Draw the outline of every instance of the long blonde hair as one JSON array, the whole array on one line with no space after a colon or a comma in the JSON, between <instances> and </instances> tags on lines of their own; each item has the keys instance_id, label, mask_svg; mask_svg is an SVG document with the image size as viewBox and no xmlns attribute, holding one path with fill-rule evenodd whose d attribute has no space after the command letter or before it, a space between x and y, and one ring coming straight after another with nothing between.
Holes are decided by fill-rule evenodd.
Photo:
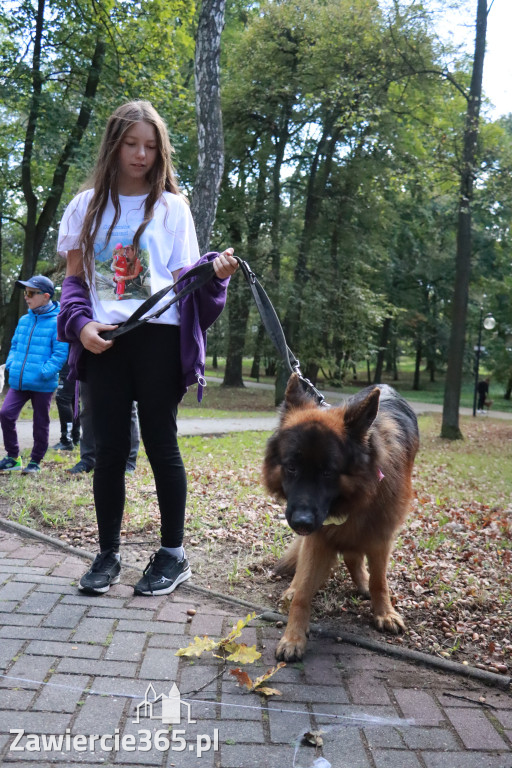
<instances>
[{"instance_id":1,"label":"long blonde hair","mask_svg":"<svg viewBox=\"0 0 512 768\"><path fill-rule=\"evenodd\" d=\"M90 284L94 270L94 243L110 194L115 211L114 218L110 225L106 238L107 243L121 215L118 187L118 174L119 168L118 157L121 144L126 131L136 123L143 121L153 126L155 130L157 149L156 160L146 177L150 187L144 206L144 218L133 238L134 249L138 253L139 239L153 216L154 207L164 191L180 194L172 161L173 150L170 143L166 124L151 104L147 101L138 100L129 102L119 107L109 118L101 144L98 157L91 181L87 186L94 189L87 208L79 238L79 247L84 255L84 270Z\"/></svg>"}]
</instances>

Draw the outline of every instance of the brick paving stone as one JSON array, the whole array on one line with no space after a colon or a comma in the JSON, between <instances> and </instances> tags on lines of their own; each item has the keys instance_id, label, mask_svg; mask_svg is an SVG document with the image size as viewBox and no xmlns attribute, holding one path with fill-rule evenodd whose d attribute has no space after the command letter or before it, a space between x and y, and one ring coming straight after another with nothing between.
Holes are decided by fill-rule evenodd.
<instances>
[{"instance_id":1,"label":"brick paving stone","mask_svg":"<svg viewBox=\"0 0 512 768\"><path fill-rule=\"evenodd\" d=\"M5 601L15 601L17 602L23 599L34 586L29 583L19 582L15 580L11 580L0 589L0 609L3 609L2 602Z\"/></svg>"},{"instance_id":2,"label":"brick paving stone","mask_svg":"<svg viewBox=\"0 0 512 768\"><path fill-rule=\"evenodd\" d=\"M222 638L224 617L217 615L212 615L197 613L192 619L190 623L190 630L192 635L202 636L206 635L217 639ZM241 638L236 638L240 642L247 642Z\"/></svg>"},{"instance_id":3,"label":"brick paving stone","mask_svg":"<svg viewBox=\"0 0 512 768\"><path fill-rule=\"evenodd\" d=\"M435 749L455 751L460 748L457 740L450 731L445 728L423 727L411 726L411 727L399 729L407 746L413 750L430 749Z\"/></svg>"},{"instance_id":4,"label":"brick paving stone","mask_svg":"<svg viewBox=\"0 0 512 768\"><path fill-rule=\"evenodd\" d=\"M135 678L123 678L104 676L97 676L92 679L90 689L97 693L113 695L116 699L123 697L130 702L133 701L138 703L143 700L145 691L147 686L147 681L142 681Z\"/></svg>"},{"instance_id":5,"label":"brick paving stone","mask_svg":"<svg viewBox=\"0 0 512 768\"><path fill-rule=\"evenodd\" d=\"M311 686L279 684L277 686L282 694L282 699L291 702L304 702L319 703L326 702L332 704L338 703L342 704L349 703L349 698L346 690L343 685L335 686L327 686L319 685Z\"/></svg>"},{"instance_id":6,"label":"brick paving stone","mask_svg":"<svg viewBox=\"0 0 512 768\"><path fill-rule=\"evenodd\" d=\"M0 697L0 709L6 711L19 709L24 711L29 708L30 703L34 698L34 691L24 690L2 690ZM4 716L0 712L0 723Z\"/></svg>"},{"instance_id":7,"label":"brick paving stone","mask_svg":"<svg viewBox=\"0 0 512 768\"><path fill-rule=\"evenodd\" d=\"M372 751L372 755L376 768L422 768L422 766L415 754L408 752L398 752L395 750L383 750L380 749ZM443 768L448 768L449 762ZM484 768L483 764L480 768Z\"/></svg>"},{"instance_id":8,"label":"brick paving stone","mask_svg":"<svg viewBox=\"0 0 512 768\"><path fill-rule=\"evenodd\" d=\"M220 763L215 762L219 759L219 752L214 752L213 747L207 752L202 752L198 758L196 751L186 751L178 753L171 751L167 754L167 761L164 766L169 767L177 766L180 768L213 768Z\"/></svg>"},{"instance_id":9,"label":"brick paving stone","mask_svg":"<svg viewBox=\"0 0 512 768\"><path fill-rule=\"evenodd\" d=\"M400 733L396 728L389 726L370 726L363 729L364 735L371 750L382 749L390 749L394 750L401 749L405 749L405 744Z\"/></svg>"},{"instance_id":10,"label":"brick paving stone","mask_svg":"<svg viewBox=\"0 0 512 768\"><path fill-rule=\"evenodd\" d=\"M0 565L0 572L5 575L15 575L18 581L29 580L35 581L34 577L46 575L46 569L38 567L32 567L24 565L14 565L5 559Z\"/></svg>"},{"instance_id":11,"label":"brick paving stone","mask_svg":"<svg viewBox=\"0 0 512 768\"><path fill-rule=\"evenodd\" d=\"M38 545L26 545L22 544L16 549L7 554L7 558L11 560L11 557L16 558L27 561L32 559L43 553L43 547Z\"/></svg>"},{"instance_id":12,"label":"brick paving stone","mask_svg":"<svg viewBox=\"0 0 512 768\"><path fill-rule=\"evenodd\" d=\"M182 696L188 691L194 691L201 688L201 693L205 691L216 691L218 686L218 681L215 677L219 670L209 665L194 664L191 666L182 666L179 678L179 685ZM202 688L205 684L208 684L206 688Z\"/></svg>"},{"instance_id":13,"label":"brick paving stone","mask_svg":"<svg viewBox=\"0 0 512 768\"><path fill-rule=\"evenodd\" d=\"M83 658L96 659L100 657L103 651L102 646L96 646L85 643L76 643L72 640L68 642L57 642L53 641L49 642L39 641L31 641L25 652L29 654L40 655L67 656L77 658Z\"/></svg>"},{"instance_id":14,"label":"brick paving stone","mask_svg":"<svg viewBox=\"0 0 512 768\"><path fill-rule=\"evenodd\" d=\"M82 593L75 589L74 594L67 595L61 600L62 604L83 605L89 607L96 606L115 609L116 608L124 608L124 600L120 598L108 597L106 596L96 597Z\"/></svg>"},{"instance_id":15,"label":"brick paving stone","mask_svg":"<svg viewBox=\"0 0 512 768\"><path fill-rule=\"evenodd\" d=\"M484 711L473 709L462 709L452 708L446 713L456 730L464 745L467 749L482 750L505 749L507 746L487 717Z\"/></svg>"},{"instance_id":16,"label":"brick paving stone","mask_svg":"<svg viewBox=\"0 0 512 768\"><path fill-rule=\"evenodd\" d=\"M501 724L502 724L504 728L508 729L512 729L512 710L494 710L492 713L493 717L496 717Z\"/></svg>"},{"instance_id":17,"label":"brick paving stone","mask_svg":"<svg viewBox=\"0 0 512 768\"><path fill-rule=\"evenodd\" d=\"M306 684L311 685L341 685L343 681L343 675L336 658L331 655L320 655L308 660L308 662L304 667L304 675Z\"/></svg>"},{"instance_id":18,"label":"brick paving stone","mask_svg":"<svg viewBox=\"0 0 512 768\"><path fill-rule=\"evenodd\" d=\"M386 688L380 680L376 679L373 673L360 671L353 676L351 675L345 682L353 702L357 704L384 705L389 704L390 700Z\"/></svg>"},{"instance_id":19,"label":"brick paving stone","mask_svg":"<svg viewBox=\"0 0 512 768\"><path fill-rule=\"evenodd\" d=\"M168 635L179 634L183 634L183 626L178 623L174 623L169 621L149 621L128 620L120 619L117 628L119 631L152 633L158 633Z\"/></svg>"},{"instance_id":20,"label":"brick paving stone","mask_svg":"<svg viewBox=\"0 0 512 768\"><path fill-rule=\"evenodd\" d=\"M41 616L36 616L28 614L20 614L16 613L4 614L0 613L0 626L8 624L18 626L36 626L40 624L42 620Z\"/></svg>"},{"instance_id":21,"label":"brick paving stone","mask_svg":"<svg viewBox=\"0 0 512 768\"><path fill-rule=\"evenodd\" d=\"M114 733L115 729L120 727L125 703L124 697L116 698L109 696L96 696L90 695L85 700L78 713L76 719L73 724L73 732L82 734L105 734Z\"/></svg>"},{"instance_id":22,"label":"brick paving stone","mask_svg":"<svg viewBox=\"0 0 512 768\"><path fill-rule=\"evenodd\" d=\"M222 720L222 722L201 718L194 724L186 723L186 735L188 740L202 734L208 734L213 740L214 729L217 729L219 744L234 743L240 744L245 743L262 744L265 740L262 722L260 721ZM196 717L193 710L193 717Z\"/></svg>"},{"instance_id":23,"label":"brick paving stone","mask_svg":"<svg viewBox=\"0 0 512 768\"><path fill-rule=\"evenodd\" d=\"M84 568L84 564L81 560L76 562L65 562L61 563L52 570L52 576L59 576L73 578L77 578L81 576L86 568Z\"/></svg>"},{"instance_id":24,"label":"brick paving stone","mask_svg":"<svg viewBox=\"0 0 512 768\"><path fill-rule=\"evenodd\" d=\"M220 751L222 768L282 768L286 768L293 765L293 757L294 749L291 747L269 745L261 745L257 748L249 745L222 745Z\"/></svg>"},{"instance_id":25,"label":"brick paving stone","mask_svg":"<svg viewBox=\"0 0 512 768\"><path fill-rule=\"evenodd\" d=\"M176 601L177 600L169 600L164 603L157 615L157 620L165 622L169 621L172 622L186 622L187 616L187 611L190 606Z\"/></svg>"},{"instance_id":26,"label":"brick paving stone","mask_svg":"<svg viewBox=\"0 0 512 768\"><path fill-rule=\"evenodd\" d=\"M414 719L417 725L434 726L439 725L440 721L444 720L444 716L442 711L432 696L428 693L424 691L413 689L393 689L393 693L402 711L404 717Z\"/></svg>"},{"instance_id":27,"label":"brick paving stone","mask_svg":"<svg viewBox=\"0 0 512 768\"><path fill-rule=\"evenodd\" d=\"M510 768L510 756L505 754L501 755L493 755L484 752L466 753L468 752L458 753L444 752L440 753L428 752L422 752L421 756L425 764L426 768Z\"/></svg>"},{"instance_id":28,"label":"brick paving stone","mask_svg":"<svg viewBox=\"0 0 512 768\"><path fill-rule=\"evenodd\" d=\"M5 626L0 628L0 638L14 638L27 639L50 640L61 640L66 638L69 632L64 632L60 629L35 627Z\"/></svg>"},{"instance_id":29,"label":"brick paving stone","mask_svg":"<svg viewBox=\"0 0 512 768\"><path fill-rule=\"evenodd\" d=\"M99 676L104 676L135 677L137 673L137 663L115 661L82 659L74 658L63 658L58 665L59 672L74 673L87 673Z\"/></svg>"},{"instance_id":30,"label":"brick paving stone","mask_svg":"<svg viewBox=\"0 0 512 768\"><path fill-rule=\"evenodd\" d=\"M146 636L140 633L132 633L115 630L113 634L105 655L105 659L113 661L119 660L138 661L142 659L142 653L146 643Z\"/></svg>"},{"instance_id":31,"label":"brick paving stone","mask_svg":"<svg viewBox=\"0 0 512 768\"><path fill-rule=\"evenodd\" d=\"M4 678L0 678L0 687L22 687L25 689L37 689L42 681L44 681L50 670L54 668L57 662L57 658L45 656L36 656L22 655L6 673L10 679ZM36 682L26 682L27 680Z\"/></svg>"},{"instance_id":32,"label":"brick paving stone","mask_svg":"<svg viewBox=\"0 0 512 768\"><path fill-rule=\"evenodd\" d=\"M178 658L169 649L149 648L145 652L138 678L158 681L175 681L177 675L178 663Z\"/></svg>"},{"instance_id":33,"label":"brick paving stone","mask_svg":"<svg viewBox=\"0 0 512 768\"><path fill-rule=\"evenodd\" d=\"M39 555L34 559L32 561L32 565L35 566L45 567L45 568L49 569L58 564L62 558L62 556L58 554L48 553L50 552L44 552Z\"/></svg>"},{"instance_id":34,"label":"brick paving stone","mask_svg":"<svg viewBox=\"0 0 512 768\"><path fill-rule=\"evenodd\" d=\"M16 602L4 601L0 604L1 611L5 613L10 613L14 612L17 608L20 602Z\"/></svg>"},{"instance_id":35,"label":"brick paving stone","mask_svg":"<svg viewBox=\"0 0 512 768\"><path fill-rule=\"evenodd\" d=\"M133 596L130 600L126 602L126 608L134 609L152 610L150 611L155 612L168 600L167 596Z\"/></svg>"},{"instance_id":36,"label":"brick paving stone","mask_svg":"<svg viewBox=\"0 0 512 768\"><path fill-rule=\"evenodd\" d=\"M20 547L21 540L16 535L12 534L5 534L3 531L0 535L0 553L3 554L14 550Z\"/></svg>"},{"instance_id":37,"label":"brick paving stone","mask_svg":"<svg viewBox=\"0 0 512 768\"><path fill-rule=\"evenodd\" d=\"M17 612L39 615L47 615L58 601L61 599L59 594L41 592L35 591L25 600L23 602Z\"/></svg>"},{"instance_id":38,"label":"brick paving stone","mask_svg":"<svg viewBox=\"0 0 512 768\"><path fill-rule=\"evenodd\" d=\"M76 626L87 610L86 606L74 605L69 605L61 603L54 607L43 621L42 626L47 627L57 627L70 629Z\"/></svg>"},{"instance_id":39,"label":"brick paving stone","mask_svg":"<svg viewBox=\"0 0 512 768\"><path fill-rule=\"evenodd\" d=\"M84 618L78 626L76 631L73 636L73 642L82 642L102 644L105 643L109 635L111 635L114 624L114 619L98 618Z\"/></svg>"},{"instance_id":40,"label":"brick paving stone","mask_svg":"<svg viewBox=\"0 0 512 768\"><path fill-rule=\"evenodd\" d=\"M341 725L345 721L351 724L360 718L360 723L362 727L368 722L368 718L382 718L395 720L399 715L393 706L388 707L369 705L363 707L350 704L346 705L341 704L333 705L327 703L324 703L314 708L315 718L318 723L324 725L335 725L339 722Z\"/></svg>"},{"instance_id":41,"label":"brick paving stone","mask_svg":"<svg viewBox=\"0 0 512 768\"><path fill-rule=\"evenodd\" d=\"M33 733L38 734L64 734L66 729L70 726L72 718L71 715L52 712L40 712L30 711L26 712L12 711L9 716L9 729L24 729L27 734Z\"/></svg>"},{"instance_id":42,"label":"brick paving stone","mask_svg":"<svg viewBox=\"0 0 512 768\"><path fill-rule=\"evenodd\" d=\"M69 579L60 579L49 577L44 578L46 579L38 579L38 591L45 592L57 592L63 596L77 593L76 592L76 586L69 586Z\"/></svg>"},{"instance_id":43,"label":"brick paving stone","mask_svg":"<svg viewBox=\"0 0 512 768\"><path fill-rule=\"evenodd\" d=\"M322 750L323 756L334 766L339 765L349 768L370 768L371 764L366 750L364 746L360 729L353 727L344 727L335 726L327 728L322 736L324 743ZM305 753L306 747L302 747L303 750L301 754Z\"/></svg>"},{"instance_id":44,"label":"brick paving stone","mask_svg":"<svg viewBox=\"0 0 512 768\"><path fill-rule=\"evenodd\" d=\"M281 702L269 702L268 707L268 718L270 730L270 740L274 743L294 744L296 741L300 740L301 734L307 732L313 728L311 717L306 711L305 707L300 707L301 713L282 711L279 710L299 710L299 707L293 707Z\"/></svg>"},{"instance_id":45,"label":"brick paving stone","mask_svg":"<svg viewBox=\"0 0 512 768\"><path fill-rule=\"evenodd\" d=\"M89 682L89 676L71 675L58 674L52 674L47 683L47 685L43 686L33 705L33 709L72 714L76 711L77 703L83 695L83 691Z\"/></svg>"},{"instance_id":46,"label":"brick paving stone","mask_svg":"<svg viewBox=\"0 0 512 768\"><path fill-rule=\"evenodd\" d=\"M93 606L89 611L88 615L93 618L105 618L105 617L118 619L137 620L148 622L153 620L155 611L149 610L121 608L114 610L100 606Z\"/></svg>"},{"instance_id":47,"label":"brick paving stone","mask_svg":"<svg viewBox=\"0 0 512 768\"><path fill-rule=\"evenodd\" d=\"M259 696L253 694L249 695L239 694L238 696L234 695L222 695L221 719L237 720L241 719L246 720L259 720L262 716L262 709Z\"/></svg>"},{"instance_id":48,"label":"brick paving stone","mask_svg":"<svg viewBox=\"0 0 512 768\"><path fill-rule=\"evenodd\" d=\"M178 649L186 647L190 644L193 638L188 635L180 634L174 634L171 636L164 634L157 634L149 637L147 641L148 643L148 647L155 648L170 648L175 653ZM201 663L218 663L218 661L207 655L203 655L201 658Z\"/></svg>"},{"instance_id":49,"label":"brick paving stone","mask_svg":"<svg viewBox=\"0 0 512 768\"><path fill-rule=\"evenodd\" d=\"M9 664L23 646L25 642L23 639L10 639L8 640L3 640L0 644L0 669L4 670Z\"/></svg>"},{"instance_id":50,"label":"brick paving stone","mask_svg":"<svg viewBox=\"0 0 512 768\"><path fill-rule=\"evenodd\" d=\"M46 571L43 569L33 569L38 571L37 573L21 572L17 575L17 581L23 581L37 584L41 591L52 591L48 589L42 590L43 585L60 585L64 588L63 595L66 590L76 593L76 587L70 588L70 582L69 578L46 575ZM24 571L28 571L31 569L24 569Z\"/></svg>"}]
</instances>

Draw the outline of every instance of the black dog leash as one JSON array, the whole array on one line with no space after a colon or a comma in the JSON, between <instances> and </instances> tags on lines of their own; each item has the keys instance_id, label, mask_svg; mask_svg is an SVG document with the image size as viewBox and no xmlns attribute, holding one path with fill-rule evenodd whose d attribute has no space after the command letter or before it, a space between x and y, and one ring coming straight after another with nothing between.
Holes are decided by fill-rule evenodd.
<instances>
[{"instance_id":1,"label":"black dog leash","mask_svg":"<svg viewBox=\"0 0 512 768\"><path fill-rule=\"evenodd\" d=\"M143 302L133 314L124 322L119 324L117 328L113 330L101 332L100 336L107 340L112 340L160 316L179 300L201 287L214 277L215 271L211 261L192 268L188 271L173 284L165 287ZM247 262L238 257L233 256L238 262L242 272L250 288L263 324L273 344L281 358L290 375L295 372L299 377L305 390L309 392L319 406L327 406L324 396L315 388L311 381L302 375L299 361L288 347L281 324L272 303ZM185 278L196 278L157 311L150 315L146 315L157 303L176 287Z\"/></svg>"}]
</instances>

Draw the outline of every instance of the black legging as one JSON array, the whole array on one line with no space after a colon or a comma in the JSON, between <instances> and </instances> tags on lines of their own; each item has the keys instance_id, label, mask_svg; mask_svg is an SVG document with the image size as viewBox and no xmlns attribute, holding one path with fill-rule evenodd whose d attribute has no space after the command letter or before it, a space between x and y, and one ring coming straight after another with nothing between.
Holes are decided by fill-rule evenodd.
<instances>
[{"instance_id":1,"label":"black legging","mask_svg":"<svg viewBox=\"0 0 512 768\"><path fill-rule=\"evenodd\" d=\"M118 550L125 498L125 468L130 449L130 430L132 402L137 400L142 438L154 474L161 519L161 544L167 547L180 547L183 540L186 494L186 475L177 440L177 407L181 384L180 341L179 326L147 324L116 339L112 348L99 355L86 352L87 378L93 411L92 416L96 447L96 462L93 485L101 551L108 549Z\"/></svg>"}]
</instances>

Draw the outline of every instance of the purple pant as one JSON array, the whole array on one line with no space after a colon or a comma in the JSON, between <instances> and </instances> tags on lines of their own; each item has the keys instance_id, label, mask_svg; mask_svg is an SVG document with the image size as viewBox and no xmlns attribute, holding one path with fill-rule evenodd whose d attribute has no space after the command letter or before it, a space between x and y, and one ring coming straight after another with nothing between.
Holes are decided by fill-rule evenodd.
<instances>
[{"instance_id":1,"label":"purple pant","mask_svg":"<svg viewBox=\"0 0 512 768\"><path fill-rule=\"evenodd\" d=\"M49 445L50 407L53 392L20 391L9 388L0 411L0 422L3 434L4 445L7 455L13 458L18 458L20 451L16 426L16 422L25 403L30 400L33 408L33 437L34 443L31 455L31 459L38 463L43 459Z\"/></svg>"}]
</instances>

